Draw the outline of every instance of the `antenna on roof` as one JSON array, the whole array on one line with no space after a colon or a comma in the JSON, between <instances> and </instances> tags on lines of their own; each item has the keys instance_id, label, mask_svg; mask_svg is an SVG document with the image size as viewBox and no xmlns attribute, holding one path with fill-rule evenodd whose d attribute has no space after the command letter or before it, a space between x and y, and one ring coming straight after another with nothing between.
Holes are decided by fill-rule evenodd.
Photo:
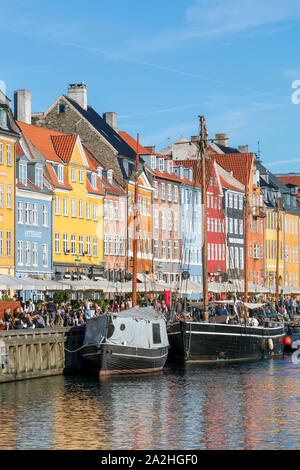
<instances>
[{"instance_id":1,"label":"antenna on roof","mask_svg":"<svg viewBox=\"0 0 300 470\"><path fill-rule=\"evenodd\" d=\"M256 155L255 153L257 161L260 162L261 162L261 152L260 147L260 143L258 140L258 149Z\"/></svg>"}]
</instances>

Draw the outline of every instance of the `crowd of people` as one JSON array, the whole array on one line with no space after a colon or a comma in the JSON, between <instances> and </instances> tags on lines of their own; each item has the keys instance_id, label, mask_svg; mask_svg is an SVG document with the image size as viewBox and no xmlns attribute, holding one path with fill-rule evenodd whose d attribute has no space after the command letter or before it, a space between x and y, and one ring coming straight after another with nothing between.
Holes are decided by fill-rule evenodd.
<instances>
[{"instance_id":1,"label":"crowd of people","mask_svg":"<svg viewBox=\"0 0 300 470\"><path fill-rule=\"evenodd\" d=\"M88 300L83 301L73 307L71 302L66 302L56 303L53 299L49 297L46 302L35 305L31 298L24 303L22 297L20 300L20 306L16 307L13 312L11 307L7 307L4 311L3 317L0 321L0 329L5 330L29 328L27 329L39 328L68 327L85 325L87 319L110 311L115 312L129 308L132 304L131 300L123 301L119 304L115 302L109 302L105 303L105 308L102 301L102 307L96 302Z\"/></svg>"},{"instance_id":2,"label":"crowd of people","mask_svg":"<svg viewBox=\"0 0 300 470\"><path fill-rule=\"evenodd\" d=\"M21 329L26 328L30 329L37 328L70 327L85 325L88 318L110 312L118 312L132 307L132 299L116 301L101 301L101 306L95 301L93 302L87 299L76 304L76 308L71 302L66 302L56 303L53 298L49 297L46 302L35 305L31 298L24 303L22 297L20 300L20 306L16 307L13 312L10 306L5 309L3 318L0 321L0 329ZM289 320L293 321L295 315L300 315L300 302L293 298L281 298L277 309L272 298L261 301L262 305L258 308L250 312L249 317L265 318L277 320ZM172 315L178 316L178 314L198 321L202 319L202 312L201 307L195 307L189 302L184 299L180 299L171 306L167 306L164 300L146 298L148 299L142 299L141 306L151 305L166 318L166 322L172 320ZM229 317L234 315L234 310L232 305L225 302L216 304L215 300L212 296L209 300L209 311L210 317L224 316ZM248 302L257 303L257 299L248 298Z\"/></svg>"}]
</instances>

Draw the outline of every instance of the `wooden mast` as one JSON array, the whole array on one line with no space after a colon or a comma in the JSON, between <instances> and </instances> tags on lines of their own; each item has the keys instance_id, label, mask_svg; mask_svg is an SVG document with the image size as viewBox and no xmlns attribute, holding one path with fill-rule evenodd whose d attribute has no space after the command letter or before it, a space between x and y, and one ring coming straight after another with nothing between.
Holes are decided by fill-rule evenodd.
<instances>
[{"instance_id":1,"label":"wooden mast","mask_svg":"<svg viewBox=\"0 0 300 470\"><path fill-rule=\"evenodd\" d=\"M279 298L279 270L280 250L280 209L279 205L280 205L279 197L278 196L277 203L277 244L276 263L276 306L278 310Z\"/></svg>"},{"instance_id":2,"label":"wooden mast","mask_svg":"<svg viewBox=\"0 0 300 470\"><path fill-rule=\"evenodd\" d=\"M202 215L203 231L202 262L203 284L203 317L204 321L209 322L208 307L208 285L207 246L207 198L206 175L206 151L207 141L205 121L204 116L200 116L200 143L199 141L200 150L202 181L202 209L203 213Z\"/></svg>"},{"instance_id":3,"label":"wooden mast","mask_svg":"<svg viewBox=\"0 0 300 470\"><path fill-rule=\"evenodd\" d=\"M138 213L138 188L139 166L139 134L137 134L137 139L136 162L135 186L134 199L134 218L133 223L134 221L133 234L133 267L132 290L132 307L136 307L137 303L137 260L138 238L138 233L137 229L138 225L137 223Z\"/></svg>"}]
</instances>

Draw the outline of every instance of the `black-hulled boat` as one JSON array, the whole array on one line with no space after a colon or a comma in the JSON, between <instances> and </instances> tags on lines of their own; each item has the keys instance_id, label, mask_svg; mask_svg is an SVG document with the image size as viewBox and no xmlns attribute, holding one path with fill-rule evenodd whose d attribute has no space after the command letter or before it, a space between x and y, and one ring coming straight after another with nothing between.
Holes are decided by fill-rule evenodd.
<instances>
[{"instance_id":1,"label":"black-hulled boat","mask_svg":"<svg viewBox=\"0 0 300 470\"><path fill-rule=\"evenodd\" d=\"M216 323L198 322L180 320L168 325L168 336L170 344L170 359L182 360L188 363L208 363L242 361L262 359L268 357L273 357L283 355L284 345L285 330L283 325L276 322L270 322L263 326L255 326L237 325L222 323Z\"/></svg>"},{"instance_id":2,"label":"black-hulled boat","mask_svg":"<svg viewBox=\"0 0 300 470\"><path fill-rule=\"evenodd\" d=\"M82 356L84 368L92 372L96 372L102 375L147 373L162 370L167 360L169 345L164 318L152 307L147 307L141 308L137 307L116 313L104 314L88 320L82 352Z\"/></svg>"}]
</instances>

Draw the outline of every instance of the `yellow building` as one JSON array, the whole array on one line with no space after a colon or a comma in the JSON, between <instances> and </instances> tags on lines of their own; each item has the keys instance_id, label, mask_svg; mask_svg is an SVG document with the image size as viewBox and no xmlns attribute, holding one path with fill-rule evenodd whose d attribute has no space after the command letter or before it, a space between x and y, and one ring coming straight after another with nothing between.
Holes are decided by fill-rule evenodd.
<instances>
[{"instance_id":1,"label":"yellow building","mask_svg":"<svg viewBox=\"0 0 300 470\"><path fill-rule=\"evenodd\" d=\"M284 220L284 256L285 260L284 281L284 287L299 287L299 216L291 213L286 213Z\"/></svg>"},{"instance_id":2,"label":"yellow building","mask_svg":"<svg viewBox=\"0 0 300 470\"><path fill-rule=\"evenodd\" d=\"M0 90L0 273L3 274L15 275L15 242L14 238L15 226L15 145L19 138L19 135L11 113L8 99Z\"/></svg>"},{"instance_id":3,"label":"yellow building","mask_svg":"<svg viewBox=\"0 0 300 470\"><path fill-rule=\"evenodd\" d=\"M265 283L266 287L275 287L276 285L277 252L277 239L278 233L277 229L278 223L278 214L276 208L266 209L265 228L264 234L265 236L264 244L265 248ZM285 215L282 211L279 214L280 219L279 224L279 286L284 286L284 241L283 222Z\"/></svg>"},{"instance_id":4,"label":"yellow building","mask_svg":"<svg viewBox=\"0 0 300 470\"><path fill-rule=\"evenodd\" d=\"M104 193L99 175L92 159L88 152L82 145L78 135L69 135L23 123L18 123L25 138L31 142L33 150L41 152L46 160L46 167L50 185L53 191L53 269L56 278L74 279L91 277L95 279L100 276L103 270L103 203Z\"/></svg>"}]
</instances>

